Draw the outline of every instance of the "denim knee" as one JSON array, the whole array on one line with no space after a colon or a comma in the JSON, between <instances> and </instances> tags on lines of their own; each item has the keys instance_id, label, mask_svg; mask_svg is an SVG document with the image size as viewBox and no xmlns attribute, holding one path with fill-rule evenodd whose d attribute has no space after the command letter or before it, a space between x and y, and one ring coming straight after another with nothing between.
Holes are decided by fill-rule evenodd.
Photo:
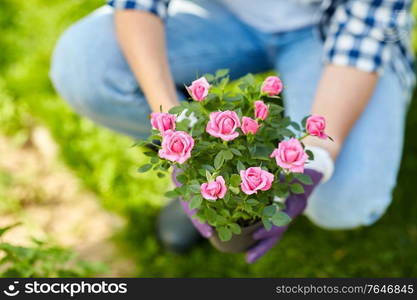
<instances>
[{"instance_id":1,"label":"denim knee","mask_svg":"<svg viewBox=\"0 0 417 300\"><path fill-rule=\"evenodd\" d=\"M353 229L358 227L371 225L382 217L392 200L392 196L390 192L382 193L378 191L364 191L363 188L350 186L349 192L346 188L335 189L329 189L324 186L322 190L320 186L310 198L305 214L312 222L320 227L327 229ZM329 193L330 190L334 191Z\"/></svg>"},{"instance_id":2,"label":"denim knee","mask_svg":"<svg viewBox=\"0 0 417 300\"><path fill-rule=\"evenodd\" d=\"M77 103L80 98L80 96L85 89L83 86L83 81L81 78L80 70L75 70L76 66L80 64L76 61L79 53L77 53L77 35L71 27L61 36L56 45L52 56L51 65L49 76L53 85L58 93L73 106L77 109L79 105ZM79 56L78 59L82 59Z\"/></svg>"}]
</instances>

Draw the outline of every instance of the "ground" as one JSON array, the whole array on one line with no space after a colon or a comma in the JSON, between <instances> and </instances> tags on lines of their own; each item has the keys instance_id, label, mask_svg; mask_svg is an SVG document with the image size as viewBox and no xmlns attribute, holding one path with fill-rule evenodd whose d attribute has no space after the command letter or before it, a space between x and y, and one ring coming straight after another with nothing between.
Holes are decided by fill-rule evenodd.
<instances>
[{"instance_id":1,"label":"ground","mask_svg":"<svg viewBox=\"0 0 417 300\"><path fill-rule=\"evenodd\" d=\"M0 100L0 225L17 220L23 220L23 226L9 233L5 238L15 243L25 243L29 234L47 237L64 246L72 248L86 258L103 260L110 265L110 274L116 275L174 277L296 277L315 276L376 277L417 276L417 204L415 190L417 163L417 143L414 132L417 127L417 102L413 101L408 115L404 156L393 202L385 216L373 226L350 231L326 231L315 226L303 217L296 221L287 233L282 242L256 264L246 265L242 255L219 254L205 241L184 256L167 253L156 241L154 222L160 207L166 202L162 194L167 188L168 180L159 180L152 174L138 174L136 170L146 158L132 145L134 141L98 127L89 121L74 114L55 93L47 76L51 52L58 36L69 24L103 3L97 0L84 1L46 0L21 1L5 0L0 2Z\"/></svg>"}]
</instances>

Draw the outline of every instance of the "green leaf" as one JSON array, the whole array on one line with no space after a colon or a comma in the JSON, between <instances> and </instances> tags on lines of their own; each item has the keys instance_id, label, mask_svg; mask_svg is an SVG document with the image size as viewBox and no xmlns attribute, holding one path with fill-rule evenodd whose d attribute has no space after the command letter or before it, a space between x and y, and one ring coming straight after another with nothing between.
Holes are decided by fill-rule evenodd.
<instances>
[{"instance_id":1,"label":"green leaf","mask_svg":"<svg viewBox=\"0 0 417 300\"><path fill-rule=\"evenodd\" d=\"M166 196L164 197L171 198L175 198L179 195L177 191L176 190L173 190L169 191L164 194Z\"/></svg>"},{"instance_id":2,"label":"green leaf","mask_svg":"<svg viewBox=\"0 0 417 300\"><path fill-rule=\"evenodd\" d=\"M239 150L235 148L231 148L230 150L233 154L238 156L242 156L242 154Z\"/></svg>"},{"instance_id":3,"label":"green leaf","mask_svg":"<svg viewBox=\"0 0 417 300\"><path fill-rule=\"evenodd\" d=\"M227 160L231 160L233 157L233 153L229 150L222 150L224 159Z\"/></svg>"},{"instance_id":4,"label":"green leaf","mask_svg":"<svg viewBox=\"0 0 417 300\"><path fill-rule=\"evenodd\" d=\"M307 116L306 116L302 119L301 123L304 129L306 127L306 123L307 119L311 116L309 115Z\"/></svg>"},{"instance_id":5,"label":"green leaf","mask_svg":"<svg viewBox=\"0 0 417 300\"><path fill-rule=\"evenodd\" d=\"M206 171L206 175L205 173L207 181L208 182L210 182L212 180L212 176L210 172L207 170Z\"/></svg>"},{"instance_id":6,"label":"green leaf","mask_svg":"<svg viewBox=\"0 0 417 300\"><path fill-rule=\"evenodd\" d=\"M215 170L212 166L205 164L201 166L203 167L202 168L211 172L213 172Z\"/></svg>"},{"instance_id":7,"label":"green leaf","mask_svg":"<svg viewBox=\"0 0 417 300\"><path fill-rule=\"evenodd\" d=\"M280 129L279 133L286 137L295 137L295 136L294 132L289 129L285 128L281 128L283 129Z\"/></svg>"},{"instance_id":8,"label":"green leaf","mask_svg":"<svg viewBox=\"0 0 417 300\"><path fill-rule=\"evenodd\" d=\"M208 74L204 74L203 77L205 77L207 81L211 82L214 81L215 78L214 77L212 74L206 73Z\"/></svg>"},{"instance_id":9,"label":"green leaf","mask_svg":"<svg viewBox=\"0 0 417 300\"><path fill-rule=\"evenodd\" d=\"M289 189L288 184L284 183L276 182L278 183L274 184L274 189L276 196L283 198L285 198L287 197L289 193Z\"/></svg>"},{"instance_id":10,"label":"green leaf","mask_svg":"<svg viewBox=\"0 0 417 300\"><path fill-rule=\"evenodd\" d=\"M254 206L258 204L260 202L257 200L252 198L248 200L247 199L247 203L252 206Z\"/></svg>"},{"instance_id":11,"label":"green leaf","mask_svg":"<svg viewBox=\"0 0 417 300\"><path fill-rule=\"evenodd\" d=\"M292 120L291 125L295 130L300 131L301 129L298 123L297 123L293 121Z\"/></svg>"},{"instance_id":12,"label":"green leaf","mask_svg":"<svg viewBox=\"0 0 417 300\"><path fill-rule=\"evenodd\" d=\"M229 82L229 77L226 77L222 79L219 85L219 88L224 89L227 85Z\"/></svg>"},{"instance_id":13,"label":"green leaf","mask_svg":"<svg viewBox=\"0 0 417 300\"><path fill-rule=\"evenodd\" d=\"M280 105L272 103L267 104L269 105L271 112L271 114L279 115L280 113L284 111L284 107Z\"/></svg>"},{"instance_id":14,"label":"green leaf","mask_svg":"<svg viewBox=\"0 0 417 300\"><path fill-rule=\"evenodd\" d=\"M230 211L224 208L220 210L220 213L225 216L229 218L231 217Z\"/></svg>"},{"instance_id":15,"label":"green leaf","mask_svg":"<svg viewBox=\"0 0 417 300\"><path fill-rule=\"evenodd\" d=\"M206 174L206 170L205 170L201 168L202 169L198 169L198 173L202 176L204 177Z\"/></svg>"},{"instance_id":16,"label":"green leaf","mask_svg":"<svg viewBox=\"0 0 417 300\"><path fill-rule=\"evenodd\" d=\"M293 183L295 184L291 184L290 189L292 193L297 194L302 194L304 193L304 189L302 185L298 183Z\"/></svg>"},{"instance_id":17,"label":"green leaf","mask_svg":"<svg viewBox=\"0 0 417 300\"><path fill-rule=\"evenodd\" d=\"M314 184L313 183L313 182L310 176L306 174L300 173L296 173L295 172L294 177L297 179L302 183L308 185Z\"/></svg>"},{"instance_id":18,"label":"green leaf","mask_svg":"<svg viewBox=\"0 0 417 300\"><path fill-rule=\"evenodd\" d=\"M249 73L247 75L242 78L242 81L246 83L251 86L253 86L255 83L255 76L254 78L253 74Z\"/></svg>"},{"instance_id":19,"label":"green leaf","mask_svg":"<svg viewBox=\"0 0 417 300\"><path fill-rule=\"evenodd\" d=\"M230 179L230 184L234 187L238 187L240 185L241 181L240 175L237 174L233 174Z\"/></svg>"},{"instance_id":20,"label":"green leaf","mask_svg":"<svg viewBox=\"0 0 417 300\"><path fill-rule=\"evenodd\" d=\"M147 146L145 145L149 144L149 141L145 140L139 140L135 142L132 146L133 147L137 146L140 147Z\"/></svg>"},{"instance_id":21,"label":"green leaf","mask_svg":"<svg viewBox=\"0 0 417 300\"><path fill-rule=\"evenodd\" d=\"M202 127L198 126L194 126L192 129L192 132L191 133L193 137L200 137L203 132L204 132L204 128L201 126Z\"/></svg>"},{"instance_id":22,"label":"green leaf","mask_svg":"<svg viewBox=\"0 0 417 300\"><path fill-rule=\"evenodd\" d=\"M262 215L266 217L271 217L276 213L276 209L277 210L275 205L268 205L270 206L266 206L263 210L263 211Z\"/></svg>"},{"instance_id":23,"label":"green leaf","mask_svg":"<svg viewBox=\"0 0 417 300\"><path fill-rule=\"evenodd\" d=\"M220 240L224 242L228 241L232 238L232 234L231 230L223 226L219 227L217 227L217 230Z\"/></svg>"},{"instance_id":24,"label":"green leaf","mask_svg":"<svg viewBox=\"0 0 417 300\"><path fill-rule=\"evenodd\" d=\"M241 119L243 115L241 108L239 108L235 110L236 114L238 115L239 119Z\"/></svg>"},{"instance_id":25,"label":"green leaf","mask_svg":"<svg viewBox=\"0 0 417 300\"><path fill-rule=\"evenodd\" d=\"M314 155L312 151L311 150L307 150L305 151L308 156L309 161L310 160L314 160Z\"/></svg>"},{"instance_id":26,"label":"green leaf","mask_svg":"<svg viewBox=\"0 0 417 300\"><path fill-rule=\"evenodd\" d=\"M214 166L217 170L218 169L224 164L224 160L223 151L220 151L216 156L214 160Z\"/></svg>"},{"instance_id":27,"label":"green leaf","mask_svg":"<svg viewBox=\"0 0 417 300\"><path fill-rule=\"evenodd\" d=\"M239 160L237 162L237 169L239 173L241 170L245 170L246 168L244 164Z\"/></svg>"},{"instance_id":28,"label":"green leaf","mask_svg":"<svg viewBox=\"0 0 417 300\"><path fill-rule=\"evenodd\" d=\"M142 153L145 154L143 155L150 157L156 156L157 154L157 152L153 151L147 151Z\"/></svg>"},{"instance_id":29,"label":"green leaf","mask_svg":"<svg viewBox=\"0 0 417 300\"><path fill-rule=\"evenodd\" d=\"M181 184L185 184L187 180L187 178L184 174L180 174L176 176L177 181L181 183Z\"/></svg>"},{"instance_id":30,"label":"green leaf","mask_svg":"<svg viewBox=\"0 0 417 300\"><path fill-rule=\"evenodd\" d=\"M278 211L273 215L271 219L272 223L276 226L283 226L287 225L291 222L291 218L285 213L281 211Z\"/></svg>"},{"instance_id":31,"label":"green leaf","mask_svg":"<svg viewBox=\"0 0 417 300\"><path fill-rule=\"evenodd\" d=\"M216 224L217 216L217 214L215 210L211 208L208 208L204 211L206 211L206 218L209 224L213 226Z\"/></svg>"},{"instance_id":32,"label":"green leaf","mask_svg":"<svg viewBox=\"0 0 417 300\"><path fill-rule=\"evenodd\" d=\"M138 172L141 173L143 173L149 171L152 167L152 165L150 164L144 164L146 165L142 165L139 169L138 167Z\"/></svg>"},{"instance_id":33,"label":"green leaf","mask_svg":"<svg viewBox=\"0 0 417 300\"><path fill-rule=\"evenodd\" d=\"M215 77L218 78L220 78L225 76L229 73L229 69L220 69L215 73Z\"/></svg>"},{"instance_id":34,"label":"green leaf","mask_svg":"<svg viewBox=\"0 0 417 300\"><path fill-rule=\"evenodd\" d=\"M166 175L164 173L158 172L157 174L158 178L164 178Z\"/></svg>"},{"instance_id":35,"label":"green leaf","mask_svg":"<svg viewBox=\"0 0 417 300\"><path fill-rule=\"evenodd\" d=\"M178 114L182 112L185 108L181 106L176 106L172 108L169 111L170 114Z\"/></svg>"},{"instance_id":36,"label":"green leaf","mask_svg":"<svg viewBox=\"0 0 417 300\"><path fill-rule=\"evenodd\" d=\"M192 185L188 185L188 189L192 192L195 193L199 193L201 188L200 185L201 184L190 184Z\"/></svg>"},{"instance_id":37,"label":"green leaf","mask_svg":"<svg viewBox=\"0 0 417 300\"><path fill-rule=\"evenodd\" d=\"M231 195L231 193L226 193L223 199L223 201L227 204L229 202Z\"/></svg>"},{"instance_id":38,"label":"green leaf","mask_svg":"<svg viewBox=\"0 0 417 300\"><path fill-rule=\"evenodd\" d=\"M199 209L201 205L203 198L199 195L194 195L191 199L190 203L189 205L190 209Z\"/></svg>"},{"instance_id":39,"label":"green leaf","mask_svg":"<svg viewBox=\"0 0 417 300\"><path fill-rule=\"evenodd\" d=\"M189 119L185 119L180 122L177 122L176 125L176 130L179 131L186 131L188 130L190 126L189 125L190 121Z\"/></svg>"},{"instance_id":40,"label":"green leaf","mask_svg":"<svg viewBox=\"0 0 417 300\"><path fill-rule=\"evenodd\" d=\"M229 186L229 189L235 194L239 194L240 190L238 187Z\"/></svg>"},{"instance_id":41,"label":"green leaf","mask_svg":"<svg viewBox=\"0 0 417 300\"><path fill-rule=\"evenodd\" d=\"M231 231L235 234L239 234L241 233L241 229L239 225L236 223L232 223L228 225L230 226L229 227Z\"/></svg>"},{"instance_id":42,"label":"green leaf","mask_svg":"<svg viewBox=\"0 0 417 300\"><path fill-rule=\"evenodd\" d=\"M266 230L269 231L272 227L273 224L272 223L269 218L262 218L262 222Z\"/></svg>"},{"instance_id":43,"label":"green leaf","mask_svg":"<svg viewBox=\"0 0 417 300\"><path fill-rule=\"evenodd\" d=\"M224 99L225 101L234 102L239 102L237 101L241 102L242 100L242 99L241 95L236 95L234 96L225 96Z\"/></svg>"},{"instance_id":44,"label":"green leaf","mask_svg":"<svg viewBox=\"0 0 417 300\"><path fill-rule=\"evenodd\" d=\"M216 222L217 226L221 225L225 225L229 222L228 221L225 217L221 215L217 215L217 217Z\"/></svg>"},{"instance_id":45,"label":"green leaf","mask_svg":"<svg viewBox=\"0 0 417 300\"><path fill-rule=\"evenodd\" d=\"M255 150L253 154L253 158L265 160L270 160L270 157L269 157L275 147L271 146L257 144Z\"/></svg>"}]
</instances>

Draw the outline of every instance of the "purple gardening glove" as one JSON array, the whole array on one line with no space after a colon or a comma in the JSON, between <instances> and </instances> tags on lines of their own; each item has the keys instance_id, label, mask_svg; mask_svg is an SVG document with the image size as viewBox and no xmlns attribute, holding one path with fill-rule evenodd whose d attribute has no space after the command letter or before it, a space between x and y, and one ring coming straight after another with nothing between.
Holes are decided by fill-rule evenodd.
<instances>
[{"instance_id":1,"label":"purple gardening glove","mask_svg":"<svg viewBox=\"0 0 417 300\"><path fill-rule=\"evenodd\" d=\"M192 211L189 207L188 202L183 201L180 197L180 202L184 210L184 211L191 221L194 226L200 233L203 237L208 238L212 236L213 232L213 228L209 225L206 223L201 223L195 218L192 217L198 212L194 209ZM172 179L174 183L179 188L182 184L178 181L176 177L180 173L180 169L174 168L172 175Z\"/></svg>"},{"instance_id":2,"label":"purple gardening glove","mask_svg":"<svg viewBox=\"0 0 417 300\"><path fill-rule=\"evenodd\" d=\"M288 229L289 225L278 227L274 225L269 232L264 228L259 229L254 233L253 238L260 241L257 244L247 251L246 258L247 263L253 263L261 257L275 245L282 237L285 231ZM311 185L306 185L302 184L305 192L302 194L291 194L287 199L285 203L287 207L283 210L293 219L300 215L305 209L307 204L307 200L322 178L324 174L311 169L305 169L304 173L310 176L313 182Z\"/></svg>"}]
</instances>

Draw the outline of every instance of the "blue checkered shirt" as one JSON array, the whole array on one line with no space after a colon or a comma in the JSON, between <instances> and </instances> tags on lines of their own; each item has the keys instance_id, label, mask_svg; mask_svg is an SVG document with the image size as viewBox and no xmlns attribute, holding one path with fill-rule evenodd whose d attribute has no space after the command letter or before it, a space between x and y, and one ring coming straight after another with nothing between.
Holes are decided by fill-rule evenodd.
<instances>
[{"instance_id":1,"label":"blue checkered shirt","mask_svg":"<svg viewBox=\"0 0 417 300\"><path fill-rule=\"evenodd\" d=\"M414 60L410 36L413 23L411 12L411 0L323 0L321 4L321 11L320 32L324 42L324 52L325 62L338 65L355 67L364 71L381 73L389 64L398 75L405 88L413 87L415 81ZM147 11L165 19L170 0L111 0L107 3L117 9L135 9Z\"/></svg>"}]
</instances>

